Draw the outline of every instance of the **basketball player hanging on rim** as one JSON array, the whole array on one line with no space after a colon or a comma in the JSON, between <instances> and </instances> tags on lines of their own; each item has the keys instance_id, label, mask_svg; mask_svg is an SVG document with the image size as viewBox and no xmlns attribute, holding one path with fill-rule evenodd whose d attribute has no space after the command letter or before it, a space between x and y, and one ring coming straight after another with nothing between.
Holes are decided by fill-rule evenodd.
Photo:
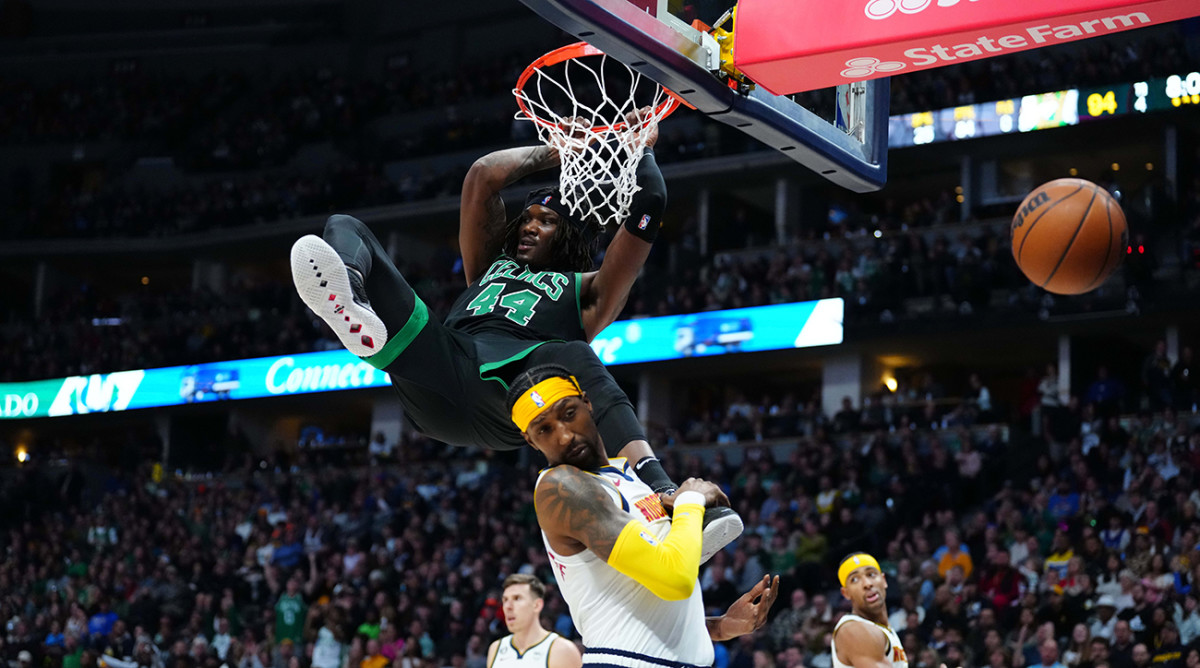
<instances>
[{"instance_id":1,"label":"basketball player hanging on rim","mask_svg":"<svg viewBox=\"0 0 1200 668\"><path fill-rule=\"evenodd\" d=\"M528 574L514 573L506 578L503 583L502 606L506 625L511 634L492 642L489 647L486 664L488 668L579 668L581 661L580 652L573 642L545 629L539 619L543 606L545 587L537 577Z\"/></svg>"},{"instance_id":2,"label":"basketball player hanging on rim","mask_svg":"<svg viewBox=\"0 0 1200 668\"><path fill-rule=\"evenodd\" d=\"M302 300L332 328L346 348L369 364L387 372L409 419L425 435L451 444L509 450L526 444L510 420L504 394L512 378L530 366L554 361L572 368L594 401L598 423L612 455L627 458L656 492L669 495L676 488L654 455L629 400L587 343L618 316L659 232L667 191L653 154L658 128L647 108L627 116L630 132L641 132L647 146L636 168L638 191L625 221L608 246L601 268L593 271L595 229L564 205L557 187L530 191L520 215L507 222L499 191L527 175L558 166L558 152L547 145L501 150L477 160L465 178L461 201L459 238L467 289L452 306L444 324L430 319L428 309L405 280L372 232L356 218L337 214L328 220L322 237L304 236L293 245L291 256L292 276ZM743 522L730 508L712 508L705 516L705 560L741 533Z\"/></svg>"},{"instance_id":3,"label":"basketball player hanging on rim","mask_svg":"<svg viewBox=\"0 0 1200 668\"><path fill-rule=\"evenodd\" d=\"M896 632L890 627L885 603L887 587L886 575L882 572L876 559L867 553L850 554L839 564L838 573L842 595L851 602L852 612L841 617L834 630L831 642L831 651L834 668L907 668L908 662L906 653ZM947 668L944 663L939 668Z\"/></svg>"},{"instance_id":4,"label":"basketball player hanging on rim","mask_svg":"<svg viewBox=\"0 0 1200 668\"><path fill-rule=\"evenodd\" d=\"M515 378L507 396L512 420L530 446L545 455L549 466L539 475L535 489L535 511L555 576L584 644L583 665L600 668L650 666L685 668L713 665L713 641L726 641L752 632L763 625L778 593L779 577L766 576L719 617L706 618L698 581L704 508L729 501L715 484L697 479L685 480L674 496L674 515L669 518L658 497L625 460L609 458L593 413L594 405L570 370L554 363L531 368Z\"/></svg>"}]
</instances>

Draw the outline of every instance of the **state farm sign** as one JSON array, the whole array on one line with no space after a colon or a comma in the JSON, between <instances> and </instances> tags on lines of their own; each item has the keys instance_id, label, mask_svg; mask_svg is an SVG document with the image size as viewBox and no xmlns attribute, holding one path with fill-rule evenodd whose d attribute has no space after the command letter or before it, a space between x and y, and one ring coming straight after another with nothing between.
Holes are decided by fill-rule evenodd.
<instances>
[{"instance_id":1,"label":"state farm sign","mask_svg":"<svg viewBox=\"0 0 1200 668\"><path fill-rule=\"evenodd\" d=\"M1008 0L853 0L831 3L826 0L739 0L735 28L734 60L736 67L756 83L774 94L792 93L1052 45L1200 15L1200 3L1195 0L1057 0L1053 3L1015 2Z\"/></svg>"}]
</instances>

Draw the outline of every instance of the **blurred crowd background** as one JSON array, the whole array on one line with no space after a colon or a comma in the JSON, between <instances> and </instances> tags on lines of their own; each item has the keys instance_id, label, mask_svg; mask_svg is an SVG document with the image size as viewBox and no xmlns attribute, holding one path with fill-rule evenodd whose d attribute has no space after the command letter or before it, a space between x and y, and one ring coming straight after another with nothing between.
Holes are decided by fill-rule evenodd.
<instances>
[{"instance_id":1,"label":"blurred crowd background","mask_svg":"<svg viewBox=\"0 0 1200 668\"><path fill-rule=\"evenodd\" d=\"M954 410L972 419L912 419L902 411L847 408L833 416L792 414L736 398L725 409L721 446L661 445L674 477L700 476L719 482L747 523L745 536L701 568L706 608L716 615L766 573L782 573L784 591L764 630L721 646L717 666L830 666L829 633L847 604L836 589L835 563L849 551L876 553L889 577L887 605L913 665L1140 667L1194 665L1200 636L1197 466L1200 462L1200 423L1191 409L1107 413L1102 401L1042 407L1040 436L1024 422L994 419L984 393ZM0 608L6 627L0 655L17 666L365 668L369 666L483 666L489 641L505 633L498 584L511 572L534 573L551 585L542 623L567 637L578 637L557 592L533 513L532 492L537 467L516 458L447 447L408 433L401 442L361 438L309 442L296 453L267 461L231 453L209 475L175 476L147 463L110 473L101 485L87 484L77 468L28 468L6 490Z\"/></svg>"}]
</instances>

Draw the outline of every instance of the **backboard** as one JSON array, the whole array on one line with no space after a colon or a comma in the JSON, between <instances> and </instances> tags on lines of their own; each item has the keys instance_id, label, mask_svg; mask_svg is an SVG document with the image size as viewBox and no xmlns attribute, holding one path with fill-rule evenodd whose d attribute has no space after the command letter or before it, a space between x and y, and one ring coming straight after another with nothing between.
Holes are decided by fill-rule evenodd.
<instances>
[{"instance_id":1,"label":"backboard","mask_svg":"<svg viewBox=\"0 0 1200 668\"><path fill-rule=\"evenodd\" d=\"M714 35L685 23L667 11L667 0L521 0L544 19L587 42L676 93L696 109L776 149L840 186L858 192L876 191L886 183L889 83L885 77L838 88L838 123L830 123L784 95L776 95L721 68L728 60L731 38L722 45ZM723 46L727 57L722 59Z\"/></svg>"}]
</instances>

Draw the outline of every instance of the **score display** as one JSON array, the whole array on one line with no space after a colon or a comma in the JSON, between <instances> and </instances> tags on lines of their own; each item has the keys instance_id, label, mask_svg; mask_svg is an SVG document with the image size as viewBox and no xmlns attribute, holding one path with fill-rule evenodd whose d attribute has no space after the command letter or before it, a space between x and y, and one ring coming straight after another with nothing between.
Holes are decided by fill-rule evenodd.
<instances>
[{"instance_id":1,"label":"score display","mask_svg":"<svg viewBox=\"0 0 1200 668\"><path fill-rule=\"evenodd\" d=\"M1166 79L1165 95L1169 99L1172 106L1179 107L1187 104L1200 105L1200 72L1190 72L1186 76L1174 75Z\"/></svg>"},{"instance_id":2,"label":"score display","mask_svg":"<svg viewBox=\"0 0 1200 668\"><path fill-rule=\"evenodd\" d=\"M889 149L1068 126L1123 115L1169 110L1188 105L1200 105L1200 72L1191 72L1158 79L1107 86L1071 89L1010 99L893 116L889 120Z\"/></svg>"},{"instance_id":3,"label":"score display","mask_svg":"<svg viewBox=\"0 0 1200 668\"><path fill-rule=\"evenodd\" d=\"M1016 130L1015 103L1010 100L1003 102L1008 113L995 113L996 107L1002 103L968 105L945 109L892 116L889 120L889 148L928 144L942 141L968 139Z\"/></svg>"},{"instance_id":4,"label":"score display","mask_svg":"<svg viewBox=\"0 0 1200 668\"><path fill-rule=\"evenodd\" d=\"M894 116L889 119L889 149L947 141L961 140L1077 124L1077 91L1071 90L1027 96L1019 99L1011 99Z\"/></svg>"},{"instance_id":5,"label":"score display","mask_svg":"<svg viewBox=\"0 0 1200 668\"><path fill-rule=\"evenodd\" d=\"M1101 87L1080 89L1080 120L1091 120L1119 115L1169 110L1187 105L1200 105L1200 72L1171 75L1165 78Z\"/></svg>"}]
</instances>

